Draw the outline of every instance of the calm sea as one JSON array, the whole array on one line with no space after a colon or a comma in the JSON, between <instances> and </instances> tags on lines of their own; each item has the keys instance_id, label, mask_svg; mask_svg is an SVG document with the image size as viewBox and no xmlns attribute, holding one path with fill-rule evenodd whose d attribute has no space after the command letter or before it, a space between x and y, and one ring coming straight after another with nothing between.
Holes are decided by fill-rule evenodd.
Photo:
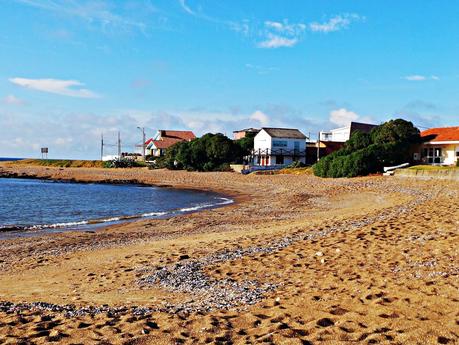
<instances>
[{"instance_id":1,"label":"calm sea","mask_svg":"<svg viewBox=\"0 0 459 345\"><path fill-rule=\"evenodd\" d=\"M39 231L62 231L72 229L86 229L97 224L103 224L144 217L167 217L208 208L218 207L233 201L215 193L161 188L147 186L129 185L91 184L59 182L35 179L24 179L0 178L0 237L12 237L12 231L18 235L24 235Z\"/></svg>"},{"instance_id":2,"label":"calm sea","mask_svg":"<svg viewBox=\"0 0 459 345\"><path fill-rule=\"evenodd\" d=\"M4 157L0 157L0 161L17 161L22 159L24 158L20 158Z\"/></svg>"}]
</instances>

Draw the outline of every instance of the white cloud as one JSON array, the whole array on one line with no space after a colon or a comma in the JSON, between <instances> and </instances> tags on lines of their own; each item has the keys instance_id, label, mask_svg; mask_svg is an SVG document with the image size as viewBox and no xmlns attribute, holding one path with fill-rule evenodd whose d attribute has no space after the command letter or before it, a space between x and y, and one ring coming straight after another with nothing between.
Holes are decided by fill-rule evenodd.
<instances>
[{"instance_id":1,"label":"white cloud","mask_svg":"<svg viewBox=\"0 0 459 345\"><path fill-rule=\"evenodd\" d=\"M430 76L418 75L409 75L401 78L410 81L418 81L435 80L440 80L440 78L438 76L434 75Z\"/></svg>"},{"instance_id":2,"label":"white cloud","mask_svg":"<svg viewBox=\"0 0 459 345\"><path fill-rule=\"evenodd\" d=\"M355 21L360 21L366 19L358 14L352 13L354 14L343 14L337 15L331 18L327 21L322 23L316 22L310 23L309 26L310 30L314 32L321 32L326 33L333 32L348 28L351 23Z\"/></svg>"},{"instance_id":3,"label":"white cloud","mask_svg":"<svg viewBox=\"0 0 459 345\"><path fill-rule=\"evenodd\" d=\"M330 114L329 121L339 126L345 126L349 124L350 122L355 121L359 119L359 115L354 112L348 110L344 108L339 108L341 109L334 110L330 112Z\"/></svg>"},{"instance_id":4,"label":"white cloud","mask_svg":"<svg viewBox=\"0 0 459 345\"><path fill-rule=\"evenodd\" d=\"M96 98L101 97L93 92L87 89L83 88L78 88L79 86L83 86L84 84L76 80L41 79L13 78L10 78L9 81L17 85L22 87L50 93L68 96L72 97L85 98Z\"/></svg>"},{"instance_id":5,"label":"white cloud","mask_svg":"<svg viewBox=\"0 0 459 345\"><path fill-rule=\"evenodd\" d=\"M287 20L282 21L284 22L265 21L265 26L268 28L281 33L294 34L299 34L306 30L306 25L302 23L293 24L289 24Z\"/></svg>"},{"instance_id":6,"label":"white cloud","mask_svg":"<svg viewBox=\"0 0 459 345\"><path fill-rule=\"evenodd\" d=\"M260 126L265 126L269 125L270 121L270 119L268 115L259 110L257 110L257 111L250 115L250 119L259 122Z\"/></svg>"},{"instance_id":7,"label":"white cloud","mask_svg":"<svg viewBox=\"0 0 459 345\"><path fill-rule=\"evenodd\" d=\"M258 47L263 48L274 48L287 47L291 47L295 46L298 42L298 38L289 38L276 35L272 34L268 34L268 35L267 39L259 43L258 42Z\"/></svg>"},{"instance_id":8,"label":"white cloud","mask_svg":"<svg viewBox=\"0 0 459 345\"><path fill-rule=\"evenodd\" d=\"M3 99L3 103L10 105L23 105L24 103L24 101L11 94L9 95L8 95Z\"/></svg>"}]
</instances>

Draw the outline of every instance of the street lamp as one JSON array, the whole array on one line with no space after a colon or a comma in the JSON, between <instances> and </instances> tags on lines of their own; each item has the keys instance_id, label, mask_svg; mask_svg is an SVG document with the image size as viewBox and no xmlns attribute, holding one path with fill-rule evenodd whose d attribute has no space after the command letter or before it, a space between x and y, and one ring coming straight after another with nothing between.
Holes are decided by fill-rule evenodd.
<instances>
[{"instance_id":1,"label":"street lamp","mask_svg":"<svg viewBox=\"0 0 459 345\"><path fill-rule=\"evenodd\" d=\"M145 158L145 143L146 139L145 134L145 128L143 127L137 127L138 129L142 131L142 155L143 161L147 160Z\"/></svg>"}]
</instances>

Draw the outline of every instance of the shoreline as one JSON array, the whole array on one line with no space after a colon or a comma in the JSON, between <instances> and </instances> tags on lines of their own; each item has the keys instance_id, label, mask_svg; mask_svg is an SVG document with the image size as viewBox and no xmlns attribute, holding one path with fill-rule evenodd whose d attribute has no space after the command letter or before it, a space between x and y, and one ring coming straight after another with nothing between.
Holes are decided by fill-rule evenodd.
<instances>
[{"instance_id":1,"label":"shoreline","mask_svg":"<svg viewBox=\"0 0 459 345\"><path fill-rule=\"evenodd\" d=\"M0 169L37 176L46 175L56 178L76 178L88 182L104 179L139 180L146 183L230 192L239 198L236 204L162 220L142 220L109 226L94 233L67 232L33 239L0 241L0 307L0 340L33 337L36 342L45 343L57 337L62 343L71 343L81 339L114 343L197 343L230 341L236 343L304 343L383 342L415 343L420 339L432 344L445 340L454 343L457 325L456 320L459 259L457 251L459 218L459 184L446 181L425 181L379 177L327 180L305 175L267 175L245 176L228 173L192 173L177 171L124 170L114 171L84 168L68 169L24 167L15 170L0 164ZM432 207L445 217L431 219ZM47 332L36 331L40 324Z\"/></svg>"}]
</instances>

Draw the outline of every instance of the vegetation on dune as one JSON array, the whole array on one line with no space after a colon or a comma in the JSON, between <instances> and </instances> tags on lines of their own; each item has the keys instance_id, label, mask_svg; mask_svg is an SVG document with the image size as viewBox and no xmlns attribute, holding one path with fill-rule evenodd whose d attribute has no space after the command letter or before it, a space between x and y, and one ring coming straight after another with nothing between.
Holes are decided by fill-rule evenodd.
<instances>
[{"instance_id":1,"label":"vegetation on dune","mask_svg":"<svg viewBox=\"0 0 459 345\"><path fill-rule=\"evenodd\" d=\"M229 164L237 164L242 163L243 157L249 154L253 146L253 136L234 141L219 133L215 134L208 133L201 137L188 142L180 142L174 145L167 150L165 156L158 159L156 163L158 167L165 167L169 169L181 169L199 171L225 171L230 170Z\"/></svg>"},{"instance_id":2,"label":"vegetation on dune","mask_svg":"<svg viewBox=\"0 0 459 345\"><path fill-rule=\"evenodd\" d=\"M48 159L23 159L25 160L16 161L9 164L22 165L48 166L53 167L74 167L97 168L103 168L105 162L93 160L70 160Z\"/></svg>"},{"instance_id":3,"label":"vegetation on dune","mask_svg":"<svg viewBox=\"0 0 459 345\"><path fill-rule=\"evenodd\" d=\"M425 170L429 171L448 170L457 170L457 169L459 166L459 161L456 165L456 167L454 166L442 166L424 165L418 165L407 168L410 170Z\"/></svg>"},{"instance_id":4,"label":"vegetation on dune","mask_svg":"<svg viewBox=\"0 0 459 345\"><path fill-rule=\"evenodd\" d=\"M411 161L411 146L420 142L420 132L412 123L401 119L395 120L391 120L373 129L369 134L356 131L346 143L343 148L323 158L313 166L313 171L316 176L337 178L340 177L349 177L362 176L374 173L382 172L384 166L392 166Z\"/></svg>"}]
</instances>

